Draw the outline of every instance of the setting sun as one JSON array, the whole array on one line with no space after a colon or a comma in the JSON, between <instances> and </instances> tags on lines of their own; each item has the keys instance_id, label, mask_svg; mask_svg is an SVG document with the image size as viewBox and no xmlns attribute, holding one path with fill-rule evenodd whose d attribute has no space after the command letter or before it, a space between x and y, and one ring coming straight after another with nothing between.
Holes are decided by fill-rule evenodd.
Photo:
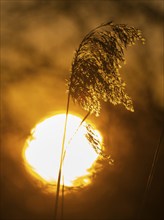
<instances>
[{"instance_id":1,"label":"setting sun","mask_svg":"<svg viewBox=\"0 0 164 220\"><path fill-rule=\"evenodd\" d=\"M24 148L23 155L25 163L27 169L33 176L46 183L52 184L56 184L58 176L59 166L64 125L65 118L65 114L60 114L47 118L36 125L31 132L31 136L27 140ZM73 187L82 186L86 185L90 183L90 176L92 172L94 162L95 162L98 157L98 155L93 148L86 137L87 130L86 129L86 122L79 128L77 133L75 133L81 121L79 117L69 114L67 128L67 133L66 137L65 146L66 152L63 166L63 170L64 182L65 186ZM101 136L96 129L95 132L101 140ZM74 137L71 139L72 135Z\"/></svg>"}]
</instances>

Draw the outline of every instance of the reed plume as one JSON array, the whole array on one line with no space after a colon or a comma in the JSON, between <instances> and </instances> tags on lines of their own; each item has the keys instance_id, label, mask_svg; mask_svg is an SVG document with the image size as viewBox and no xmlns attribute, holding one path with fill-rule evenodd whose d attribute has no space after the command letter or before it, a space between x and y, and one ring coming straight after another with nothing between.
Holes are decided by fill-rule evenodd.
<instances>
[{"instance_id":1,"label":"reed plume","mask_svg":"<svg viewBox=\"0 0 164 220\"><path fill-rule=\"evenodd\" d=\"M72 65L71 74L68 84L70 94L74 102L79 104L82 108L91 113L95 113L97 117L100 113L101 106L99 100L108 101L115 105L118 104L123 104L127 110L134 112L132 100L128 95L125 90L125 83L120 76L119 69L125 60L124 55L124 50L129 46L133 45L138 39L144 43L145 39L143 38L140 30L133 27L123 24L113 24L111 21L94 29L86 35L79 46L78 50L76 51Z\"/></svg>"},{"instance_id":2,"label":"reed plume","mask_svg":"<svg viewBox=\"0 0 164 220\"><path fill-rule=\"evenodd\" d=\"M125 60L124 55L124 50L129 46L133 45L139 39L143 44L146 40L143 38L140 30L133 27L123 24L115 24L112 22L108 22L97 27L87 34L82 41L76 51L72 64L70 77L68 81L68 96L66 110L66 117L65 121L61 156L59 172L57 184L56 198L55 215L55 219L57 219L58 201L59 197L60 183L62 168L63 159L65 155L65 139L67 127L67 123L69 110L70 96L76 104L77 102L87 113L82 122L85 121L88 116L93 113L97 116L99 116L101 107L100 101L102 100L106 102L108 101L115 105L119 104L123 104L127 110L133 112L134 110L132 101L131 97L127 94L125 89L126 85L120 76L119 69ZM86 136L96 151L101 155L105 156L103 152L99 149L99 144L96 139L93 135L90 127L88 127L88 135Z\"/></svg>"},{"instance_id":3,"label":"reed plume","mask_svg":"<svg viewBox=\"0 0 164 220\"><path fill-rule=\"evenodd\" d=\"M102 158L108 161L110 165L112 165L114 161L111 157L111 156L106 154L103 149L104 148L102 143L100 139L96 133L95 132L93 128L90 124L86 124L85 127L86 127L86 131L87 131L86 135L85 135L90 144L98 155Z\"/></svg>"}]
</instances>

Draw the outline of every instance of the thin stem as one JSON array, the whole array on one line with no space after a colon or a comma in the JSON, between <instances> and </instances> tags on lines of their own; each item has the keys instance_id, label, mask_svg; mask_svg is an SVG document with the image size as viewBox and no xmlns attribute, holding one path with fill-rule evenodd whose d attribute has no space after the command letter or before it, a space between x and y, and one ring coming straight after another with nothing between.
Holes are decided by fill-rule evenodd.
<instances>
[{"instance_id":1,"label":"thin stem","mask_svg":"<svg viewBox=\"0 0 164 220\"><path fill-rule=\"evenodd\" d=\"M66 151L68 147L68 144L69 146L71 142L74 136L75 136L82 124L87 118L90 114L90 112L88 112L85 117L84 117L76 130L71 138L69 139L67 147L66 147L64 152L63 155L62 160L62 164L64 164L64 160L66 153ZM61 220L63 220L64 214L64 172L62 175L62 192L61 207Z\"/></svg>"},{"instance_id":2,"label":"thin stem","mask_svg":"<svg viewBox=\"0 0 164 220\"><path fill-rule=\"evenodd\" d=\"M74 135L75 136L82 124L87 118L90 114L90 112L88 112L82 120L78 127L71 138L69 140L67 146L64 150L62 160L62 164L64 163L64 159L66 154L66 151L68 147L73 139ZM62 183L63 181L62 190L62 194L61 209L61 220L63 220L64 214L64 172L62 175L62 180L63 178Z\"/></svg>"},{"instance_id":3,"label":"thin stem","mask_svg":"<svg viewBox=\"0 0 164 220\"><path fill-rule=\"evenodd\" d=\"M65 219L64 218L64 186L65 188L64 183L64 172L62 175L62 193L61 206L61 220Z\"/></svg>"},{"instance_id":4,"label":"thin stem","mask_svg":"<svg viewBox=\"0 0 164 220\"><path fill-rule=\"evenodd\" d=\"M67 104L66 111L66 115L64 129L63 137L62 146L61 156L60 160L60 164L58 176L57 185L56 195L55 206L55 210L54 217L55 215L54 219L57 220L58 205L59 201L60 184L61 177L62 167L63 160L64 148L66 135L66 131L68 119L69 104L70 102L70 91L68 94Z\"/></svg>"},{"instance_id":5,"label":"thin stem","mask_svg":"<svg viewBox=\"0 0 164 220\"><path fill-rule=\"evenodd\" d=\"M63 155L63 160L62 158L63 162L66 154L66 152L70 144L73 139L74 136L76 135L82 124L88 117L90 114L90 112L88 112L82 120L76 130L72 136L69 140L66 147Z\"/></svg>"},{"instance_id":6,"label":"thin stem","mask_svg":"<svg viewBox=\"0 0 164 220\"><path fill-rule=\"evenodd\" d=\"M54 219L57 220L58 208L59 200L60 184L61 179L62 167L66 152L65 145L66 131L68 119L69 106L70 100L70 91L68 94L67 104L66 115L64 129L62 145L62 149L60 161L60 165L59 170L57 184L56 196L55 205L55 215ZM68 142L68 144L70 144L73 138L78 131L80 127L82 124L90 114L90 112L88 112L84 118L82 120L75 132ZM63 202L64 198L64 184L63 182L62 193L62 212L61 214L63 219L64 200ZM63 177L64 179L64 176Z\"/></svg>"},{"instance_id":7,"label":"thin stem","mask_svg":"<svg viewBox=\"0 0 164 220\"><path fill-rule=\"evenodd\" d=\"M141 219L141 214L143 209L145 205L148 194L148 193L150 190L153 178L155 171L156 166L159 154L160 148L161 143L164 130L164 128L163 126L161 133L158 144L157 144L154 155L153 159L152 164L148 178L146 187L143 198L140 211L138 217L138 219Z\"/></svg>"}]
</instances>

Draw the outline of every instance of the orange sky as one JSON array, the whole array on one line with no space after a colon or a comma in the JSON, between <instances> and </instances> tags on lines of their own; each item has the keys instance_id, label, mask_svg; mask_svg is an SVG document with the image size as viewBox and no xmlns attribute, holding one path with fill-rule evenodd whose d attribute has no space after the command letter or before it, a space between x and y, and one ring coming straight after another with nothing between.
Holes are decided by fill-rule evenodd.
<instances>
[{"instance_id":1,"label":"orange sky","mask_svg":"<svg viewBox=\"0 0 164 220\"><path fill-rule=\"evenodd\" d=\"M2 44L1 51L1 90L2 94L1 103L2 138L1 155L1 183L2 219L20 220L29 219L53 219L54 197L44 195L26 174L23 166L21 153L26 139L32 127L40 120L53 112L64 112L66 103L66 80L69 76L74 52L85 35L92 29L100 24L111 20L117 23L125 23L141 29L146 40L145 46L139 44L128 49L126 53L126 64L121 70L122 76L126 81L128 94L133 98L135 113L130 113L121 106L114 106L108 103L102 103L102 111L98 118L91 116L89 120L92 120L103 135L107 152L109 151L115 161L115 165L111 167L104 163L104 169L94 177L92 185L78 193L74 192L65 198L65 219L94 220L128 220L135 219L140 207L155 149L161 133L163 119L162 115L163 107L163 31L162 26L163 6L162 1L100 1L69 1L61 1L45 1L40 2L32 0L33 1L1 1L1 7L1 40ZM145 219L160 220L162 213L161 193L164 179L162 165L164 153L162 147L161 149L156 171L148 201L143 214ZM86 113L71 102L71 112L82 116Z\"/></svg>"}]
</instances>

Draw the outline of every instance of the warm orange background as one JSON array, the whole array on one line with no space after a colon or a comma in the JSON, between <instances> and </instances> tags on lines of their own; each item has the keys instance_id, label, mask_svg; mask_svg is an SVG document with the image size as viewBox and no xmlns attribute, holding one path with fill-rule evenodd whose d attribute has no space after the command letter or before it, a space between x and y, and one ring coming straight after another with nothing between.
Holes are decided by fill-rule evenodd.
<instances>
[{"instance_id":1,"label":"warm orange background","mask_svg":"<svg viewBox=\"0 0 164 220\"><path fill-rule=\"evenodd\" d=\"M112 220L135 220L139 211L155 150L162 130L163 92L163 31L162 27L163 3L158 1L51 1L1 1L1 54L1 90L2 94L1 103L1 123L2 127L1 132L1 219L22 220L26 219L45 220L53 219L54 211L54 196L44 195L37 186L26 173L23 165L21 152L25 141L32 127L40 120L53 112L64 112L66 104L66 80L69 76L71 64L74 53L85 34L100 24L112 20L116 23L125 23L140 28L146 39L146 45L137 45L128 49L126 56L127 64L120 70L127 84L127 89L134 102L135 113L130 113L121 106L114 106L109 103L102 103L102 110L99 118L92 116L90 118L103 135L107 152L111 154L115 161L115 165L111 167L104 162L104 169L95 176L93 182L89 187L78 192L73 192L65 198L64 220L101 220L105 219ZM161 145L157 166L147 201L142 214L142 220L162 220L162 189L164 181L163 163L164 151ZM71 102L71 112L82 116L86 113Z\"/></svg>"}]
</instances>

